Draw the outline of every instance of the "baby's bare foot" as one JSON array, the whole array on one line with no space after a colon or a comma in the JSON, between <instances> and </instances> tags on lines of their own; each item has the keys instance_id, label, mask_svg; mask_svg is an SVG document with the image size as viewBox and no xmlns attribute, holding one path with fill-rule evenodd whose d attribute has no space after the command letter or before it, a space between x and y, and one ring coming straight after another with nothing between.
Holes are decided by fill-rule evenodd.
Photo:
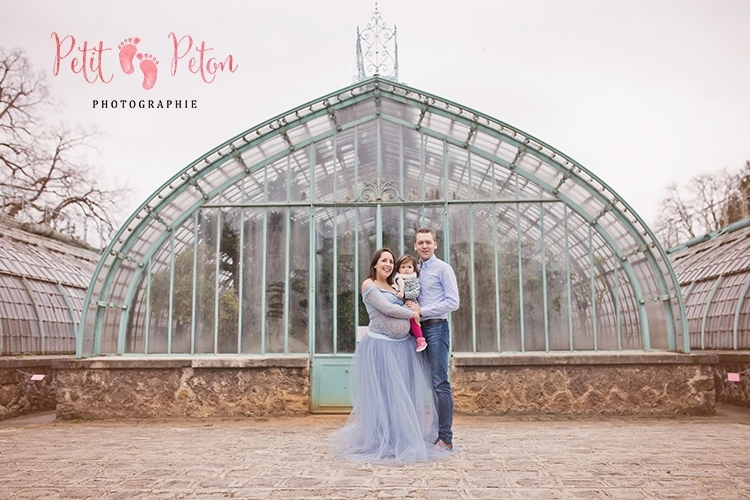
<instances>
[{"instance_id":1,"label":"baby's bare foot","mask_svg":"<svg viewBox=\"0 0 750 500\"><path fill-rule=\"evenodd\" d=\"M143 73L144 77L143 83L142 85L144 89L149 90L155 85L158 71L157 67L158 61L150 54L144 54L138 53L136 57L141 61L139 66Z\"/></svg>"},{"instance_id":2,"label":"baby's bare foot","mask_svg":"<svg viewBox=\"0 0 750 500\"><path fill-rule=\"evenodd\" d=\"M131 74L134 72L133 59L137 51L136 45L141 41L136 37L134 38L130 38L123 40L118 46L119 51L120 49L119 56L120 64L123 71L127 74Z\"/></svg>"}]
</instances>

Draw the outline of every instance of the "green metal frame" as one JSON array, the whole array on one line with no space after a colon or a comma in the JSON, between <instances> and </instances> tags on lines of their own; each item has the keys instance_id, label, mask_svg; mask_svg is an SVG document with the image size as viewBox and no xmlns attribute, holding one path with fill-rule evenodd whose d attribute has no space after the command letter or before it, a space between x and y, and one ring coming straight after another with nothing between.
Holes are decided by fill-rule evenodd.
<instances>
[{"instance_id":1,"label":"green metal frame","mask_svg":"<svg viewBox=\"0 0 750 500\"><path fill-rule=\"evenodd\" d=\"M310 227L313 232L316 207L326 206L313 199L308 203L287 203L226 205L210 203L217 195L246 176L306 146L374 120L383 120L412 129L443 142L443 148L451 144L489 161L516 174L516 187L521 177L537 185L589 223L590 229L607 243L627 276L637 300L644 348L650 349L646 305L648 301L662 302L667 323L669 350L677 349L682 339L682 351L690 352L684 303L677 280L666 253L650 229L625 201L600 179L569 157L524 132L476 111L398 83L374 77L305 104L273 118L227 141L183 169L153 193L131 216L117 233L98 264L87 292L77 337L77 356L82 358L85 337L93 338L93 355L100 354L102 328L105 311L110 308L121 309L118 351L122 355L131 304L142 273L150 268L152 257L174 230L201 208L236 206L304 206L310 209ZM470 143L477 131L517 147L516 158L511 163ZM645 255L659 291L658 297L644 297L629 258L641 254ZM637 244L637 249L626 254L598 222L609 211ZM525 169L518 163L523 155L528 155L563 174L560 181L555 187ZM429 128L422 120L428 112L469 128L468 137L454 137ZM581 187L605 209L594 217L564 193L568 182ZM245 165L242 153L280 137L287 146L253 165ZM390 99L421 111L416 123L382 113L380 103L382 99ZM337 115L339 110L372 99L376 101L376 112L345 124L340 124ZM135 268L122 302L114 303L109 300L115 278L125 261ZM294 144L288 132L327 115L330 128ZM183 193L194 191L200 195L193 204L168 223L160 215ZM211 190L201 180L228 162L238 162L243 168ZM163 225L163 233L152 241L149 249L135 257L131 255L141 236L152 224ZM464 200L444 202L445 215L451 203L497 203L505 200ZM445 249L450 245L449 225L445 222ZM314 280L311 275L310 300L315 299ZM423 200L400 205L426 205ZM378 125L377 147L380 151L380 129ZM314 339L311 330L309 338L312 353ZM500 349L500 327L498 322L497 342ZM442 175L447 189L449 176ZM195 343L194 320L191 344ZM472 341L476 346L476 332L472 332ZM314 241L311 237L310 246L314 252ZM569 237L566 220L565 239ZM568 269L570 256L565 255ZM447 170L445 153L443 169ZM545 325L546 344L548 332Z\"/></svg>"}]
</instances>

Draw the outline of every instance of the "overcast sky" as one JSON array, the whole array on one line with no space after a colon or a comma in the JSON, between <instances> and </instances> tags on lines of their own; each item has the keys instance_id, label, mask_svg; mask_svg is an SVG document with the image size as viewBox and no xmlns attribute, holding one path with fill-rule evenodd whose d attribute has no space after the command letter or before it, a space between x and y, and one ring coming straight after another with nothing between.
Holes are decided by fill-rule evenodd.
<instances>
[{"instance_id":1,"label":"overcast sky","mask_svg":"<svg viewBox=\"0 0 750 500\"><path fill-rule=\"evenodd\" d=\"M527 132L577 160L621 195L651 225L666 184L723 168L738 170L750 155L750 0L558 0L490 1L380 0L377 5L385 23L398 28L400 80L408 85L480 111ZM64 110L52 120L96 125L105 135L100 142L100 162L108 179L131 182L137 193L124 214L129 215L156 189L193 160L237 134L276 115L352 83L355 72L356 29L370 22L375 2L350 0L302 1L151 1L105 2L98 0L68 2L0 0L0 47L24 49L34 66L48 76L54 96L64 103ZM102 74L109 83L90 83L70 69L76 51L61 60L58 75L52 74L57 49L53 32L60 37L63 54L75 37L75 47L102 47ZM144 77L138 67L129 76L120 69L118 54L121 41L139 37L138 51L158 60L156 81L149 91L142 87ZM197 100L197 109L93 109L93 101L107 99ZM231 55L237 71L218 72L210 84L189 69L189 60L204 41L207 54L223 61ZM173 75L174 40L180 41L177 63ZM189 36L194 46L187 52Z\"/></svg>"}]
</instances>

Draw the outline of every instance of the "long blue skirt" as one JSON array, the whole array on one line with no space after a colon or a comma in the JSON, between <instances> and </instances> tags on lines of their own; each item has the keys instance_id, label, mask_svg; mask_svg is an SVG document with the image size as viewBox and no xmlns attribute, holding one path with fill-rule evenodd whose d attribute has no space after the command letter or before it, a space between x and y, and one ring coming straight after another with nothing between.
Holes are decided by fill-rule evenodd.
<instances>
[{"instance_id":1,"label":"long blue skirt","mask_svg":"<svg viewBox=\"0 0 750 500\"><path fill-rule=\"evenodd\" d=\"M331 448L336 457L355 461L398 465L407 463L427 461L449 455L448 451L433 444L437 440L438 424L434 393L431 388L428 364L426 354L415 352L416 343L412 335L395 341L379 334L367 333L356 347L350 372L350 397L353 409L344 427L331 435L330 442Z\"/></svg>"}]
</instances>

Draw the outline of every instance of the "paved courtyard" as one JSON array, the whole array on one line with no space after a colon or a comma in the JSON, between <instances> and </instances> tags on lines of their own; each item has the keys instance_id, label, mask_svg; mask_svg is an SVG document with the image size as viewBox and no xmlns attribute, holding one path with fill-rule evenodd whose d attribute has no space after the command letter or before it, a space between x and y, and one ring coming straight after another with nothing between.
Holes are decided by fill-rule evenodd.
<instances>
[{"instance_id":1,"label":"paved courtyard","mask_svg":"<svg viewBox=\"0 0 750 500\"><path fill-rule=\"evenodd\" d=\"M59 422L50 413L0 422L0 499L383 499L402 498L435 499L750 499L750 409L720 407L716 417L644 418L494 418L457 416L454 429L461 450L438 462L397 467L375 466L334 460L327 448L327 436L344 423L345 415L317 415L295 418L194 421Z\"/></svg>"}]
</instances>

